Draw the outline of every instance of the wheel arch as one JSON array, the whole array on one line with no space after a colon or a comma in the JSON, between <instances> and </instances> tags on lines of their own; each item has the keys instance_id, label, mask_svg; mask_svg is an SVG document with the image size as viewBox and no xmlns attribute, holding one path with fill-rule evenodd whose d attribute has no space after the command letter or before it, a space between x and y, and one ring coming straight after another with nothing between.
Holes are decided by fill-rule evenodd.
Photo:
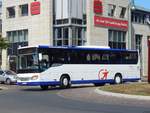
<instances>
[{"instance_id":1,"label":"wheel arch","mask_svg":"<svg viewBox=\"0 0 150 113\"><path fill-rule=\"evenodd\" d=\"M60 81L62 77L66 77L70 80L71 80L70 75L66 73L65 73L61 75L60 79Z\"/></svg>"},{"instance_id":2,"label":"wheel arch","mask_svg":"<svg viewBox=\"0 0 150 113\"><path fill-rule=\"evenodd\" d=\"M123 78L122 74L118 72L118 73L115 74L114 79L114 83L117 84L122 84L123 82ZM116 83L116 78L119 77L120 79L120 83Z\"/></svg>"},{"instance_id":3,"label":"wheel arch","mask_svg":"<svg viewBox=\"0 0 150 113\"><path fill-rule=\"evenodd\" d=\"M122 73L118 72L117 72L114 77L115 78L117 76L121 77L123 80L123 76Z\"/></svg>"}]
</instances>

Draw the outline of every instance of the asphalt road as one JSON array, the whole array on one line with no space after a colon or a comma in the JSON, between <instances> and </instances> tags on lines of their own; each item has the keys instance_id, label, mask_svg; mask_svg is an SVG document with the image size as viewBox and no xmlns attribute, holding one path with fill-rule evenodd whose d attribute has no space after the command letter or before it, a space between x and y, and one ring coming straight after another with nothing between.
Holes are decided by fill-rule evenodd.
<instances>
[{"instance_id":1,"label":"asphalt road","mask_svg":"<svg viewBox=\"0 0 150 113\"><path fill-rule=\"evenodd\" d=\"M100 102L102 103L91 102L79 100L71 99L66 97L66 98L61 97L59 92L61 92L63 91L59 89L51 89L47 91L42 91L38 88L33 87L31 88L11 86L6 87L8 88L5 90L1 90L0 93L0 113L150 113L150 109L149 105L145 106L138 106L138 107L131 104L132 105L121 105L110 103ZM81 88L81 90L87 90L87 88ZM70 89L66 91L73 90L75 89ZM77 89L80 90L80 88Z\"/></svg>"}]
</instances>

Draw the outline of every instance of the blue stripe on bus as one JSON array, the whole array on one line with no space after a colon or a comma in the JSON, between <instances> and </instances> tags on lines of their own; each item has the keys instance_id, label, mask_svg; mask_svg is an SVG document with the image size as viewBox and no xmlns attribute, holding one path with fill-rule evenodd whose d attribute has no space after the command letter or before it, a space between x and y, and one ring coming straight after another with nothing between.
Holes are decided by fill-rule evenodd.
<instances>
[{"instance_id":1,"label":"blue stripe on bus","mask_svg":"<svg viewBox=\"0 0 150 113\"><path fill-rule=\"evenodd\" d=\"M55 82L51 81L49 82L18 82L17 85L24 86L32 86L47 85L60 85L60 82ZM110 80L81 80L71 81L72 84L83 84L98 83L114 83L114 80L112 79L108 79ZM138 78L133 78L131 79L123 79L123 82L135 82L142 79Z\"/></svg>"},{"instance_id":2,"label":"blue stripe on bus","mask_svg":"<svg viewBox=\"0 0 150 113\"><path fill-rule=\"evenodd\" d=\"M114 80L112 79L108 80L83 80L75 81L71 81L72 84L83 84L96 83L114 83Z\"/></svg>"},{"instance_id":3,"label":"blue stripe on bus","mask_svg":"<svg viewBox=\"0 0 150 113\"><path fill-rule=\"evenodd\" d=\"M42 45L39 45L38 48L56 48L60 49L58 48L62 49L60 48L65 49L69 49L82 50L102 50L115 51L125 51L138 52L135 50L121 49L105 48L92 48L84 47L86 48L79 47L73 46L75 47L67 46L62 47L64 46L48 46L44 45L46 46Z\"/></svg>"}]
</instances>

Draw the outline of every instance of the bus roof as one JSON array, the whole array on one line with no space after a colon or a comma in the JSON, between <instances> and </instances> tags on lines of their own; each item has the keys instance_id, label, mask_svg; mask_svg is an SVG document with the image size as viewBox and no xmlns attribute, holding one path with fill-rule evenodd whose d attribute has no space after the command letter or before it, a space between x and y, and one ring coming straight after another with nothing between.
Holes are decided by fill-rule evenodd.
<instances>
[{"instance_id":1,"label":"bus roof","mask_svg":"<svg viewBox=\"0 0 150 113\"><path fill-rule=\"evenodd\" d=\"M89 50L105 50L118 51L136 51L138 50L134 50L120 49L113 49L108 46L52 46L44 45L41 45L37 46L31 46L19 47L18 49L34 48L42 48L40 49L45 48L54 48L67 49L76 49Z\"/></svg>"}]
</instances>

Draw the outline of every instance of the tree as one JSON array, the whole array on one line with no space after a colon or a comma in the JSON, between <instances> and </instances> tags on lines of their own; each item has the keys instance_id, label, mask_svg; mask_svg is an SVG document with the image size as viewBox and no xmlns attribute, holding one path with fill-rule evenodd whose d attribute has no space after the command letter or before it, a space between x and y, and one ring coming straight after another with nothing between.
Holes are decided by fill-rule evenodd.
<instances>
[{"instance_id":1,"label":"tree","mask_svg":"<svg viewBox=\"0 0 150 113\"><path fill-rule=\"evenodd\" d=\"M0 38L0 50L1 52L3 48L4 49L8 48L9 45L8 44L7 40L1 37Z\"/></svg>"}]
</instances>

